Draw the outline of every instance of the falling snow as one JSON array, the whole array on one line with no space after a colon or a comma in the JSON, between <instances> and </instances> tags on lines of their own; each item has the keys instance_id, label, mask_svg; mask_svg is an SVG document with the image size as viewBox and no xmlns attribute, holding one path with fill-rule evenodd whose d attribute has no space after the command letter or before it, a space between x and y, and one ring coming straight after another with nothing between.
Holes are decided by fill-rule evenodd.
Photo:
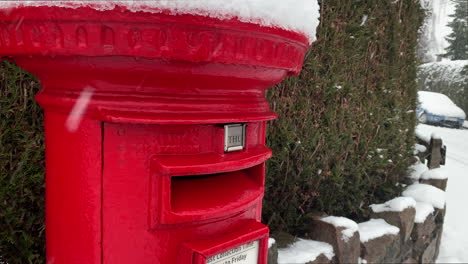
<instances>
[{"instance_id":1,"label":"falling snow","mask_svg":"<svg viewBox=\"0 0 468 264\"><path fill-rule=\"evenodd\" d=\"M94 92L94 89L90 87L85 87L76 101L66 121L65 125L68 131L73 132L75 132L78 128L90 102Z\"/></svg>"}]
</instances>

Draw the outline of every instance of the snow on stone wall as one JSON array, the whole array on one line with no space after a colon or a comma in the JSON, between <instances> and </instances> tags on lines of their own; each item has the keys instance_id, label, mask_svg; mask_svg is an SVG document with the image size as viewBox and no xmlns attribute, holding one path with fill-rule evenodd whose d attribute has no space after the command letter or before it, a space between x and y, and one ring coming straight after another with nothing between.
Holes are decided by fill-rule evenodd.
<instances>
[{"instance_id":1,"label":"snow on stone wall","mask_svg":"<svg viewBox=\"0 0 468 264\"><path fill-rule=\"evenodd\" d=\"M400 212L406 209L407 208L411 207L415 208L416 204L416 202L413 198L407 197L398 197L381 204L371 204L370 206L373 212L377 213L384 212Z\"/></svg>"},{"instance_id":2,"label":"snow on stone wall","mask_svg":"<svg viewBox=\"0 0 468 264\"><path fill-rule=\"evenodd\" d=\"M331 261L334 256L333 248L328 243L310 240L302 239L298 239L297 241L285 248L278 250L279 254L278 260L278 264L292 264L309 263L310 261L314 261L318 257L323 254L327 259Z\"/></svg>"},{"instance_id":3,"label":"snow on stone wall","mask_svg":"<svg viewBox=\"0 0 468 264\"><path fill-rule=\"evenodd\" d=\"M441 209L445 208L445 192L433 186L426 184L415 183L411 185L403 192L403 196L410 197L414 198L417 202L424 202L430 204L436 208Z\"/></svg>"},{"instance_id":4,"label":"snow on stone wall","mask_svg":"<svg viewBox=\"0 0 468 264\"><path fill-rule=\"evenodd\" d=\"M370 219L370 220L359 224L359 228L360 238L361 242L367 242L370 240L375 239L382 236L389 235L395 235L399 233L400 229L387 223L384 219Z\"/></svg>"},{"instance_id":5,"label":"snow on stone wall","mask_svg":"<svg viewBox=\"0 0 468 264\"><path fill-rule=\"evenodd\" d=\"M316 241L296 239L287 247L278 250L279 254L278 263L309 263L313 264L356 263L356 261L349 261L352 256L360 263L434 263L438 255L438 249L441 239L445 213L445 188L440 188L437 181L446 181L449 171L442 169L433 169L429 170L418 169L418 174L424 174L424 176L408 175L415 183L406 187L402 197L398 197L381 204L375 204L370 206L374 213L381 213L371 215L371 219L365 222L357 224L352 220L342 217L331 216L314 218L311 222L311 229L307 235ZM358 235L348 236L344 240L345 234L351 230L356 231ZM317 225L317 221L329 223L328 227ZM428 179L433 181L427 184L422 184ZM327 256L319 258L321 254Z\"/></svg>"},{"instance_id":6,"label":"snow on stone wall","mask_svg":"<svg viewBox=\"0 0 468 264\"><path fill-rule=\"evenodd\" d=\"M342 237L344 241L348 241L349 239L353 237L354 233L358 231L358 224L353 221L349 219L344 217L329 216L321 219L323 221L331 224L335 226L336 227L343 227L342 233Z\"/></svg>"}]
</instances>

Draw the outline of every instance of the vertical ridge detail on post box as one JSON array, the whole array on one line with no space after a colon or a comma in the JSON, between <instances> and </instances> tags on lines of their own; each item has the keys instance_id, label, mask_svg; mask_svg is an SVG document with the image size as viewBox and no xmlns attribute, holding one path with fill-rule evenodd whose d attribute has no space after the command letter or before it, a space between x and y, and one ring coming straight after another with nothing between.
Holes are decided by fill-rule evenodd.
<instances>
[{"instance_id":1,"label":"vertical ridge detail on post box","mask_svg":"<svg viewBox=\"0 0 468 264\"><path fill-rule=\"evenodd\" d=\"M49 263L101 263L101 255L102 231L101 220L102 206L101 202L102 196L101 182L102 178L102 129L100 121L83 118L76 131L71 131L65 126L68 115L54 112L45 111L46 165L46 232L46 254Z\"/></svg>"}]
</instances>

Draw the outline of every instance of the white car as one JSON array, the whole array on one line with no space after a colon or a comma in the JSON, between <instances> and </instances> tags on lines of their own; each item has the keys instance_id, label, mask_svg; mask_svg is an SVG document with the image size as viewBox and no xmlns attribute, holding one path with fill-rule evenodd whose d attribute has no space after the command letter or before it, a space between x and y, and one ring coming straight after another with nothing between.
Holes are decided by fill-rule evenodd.
<instances>
[{"instance_id":1,"label":"white car","mask_svg":"<svg viewBox=\"0 0 468 264\"><path fill-rule=\"evenodd\" d=\"M418 120L422 123L449 127L460 128L462 127L466 116L465 112L448 98L446 95L440 93L423 91L419 91L418 96L419 104L416 110Z\"/></svg>"}]
</instances>

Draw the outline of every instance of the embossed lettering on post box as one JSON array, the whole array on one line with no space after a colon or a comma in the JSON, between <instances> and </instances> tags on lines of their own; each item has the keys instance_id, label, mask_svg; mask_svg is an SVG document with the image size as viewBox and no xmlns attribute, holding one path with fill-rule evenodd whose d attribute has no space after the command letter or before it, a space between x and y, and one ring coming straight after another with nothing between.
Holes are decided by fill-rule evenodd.
<instances>
[{"instance_id":1,"label":"embossed lettering on post box","mask_svg":"<svg viewBox=\"0 0 468 264\"><path fill-rule=\"evenodd\" d=\"M245 147L245 135L246 125L244 124L230 124L224 126L225 132L225 137L224 150L225 152L229 152L243 150Z\"/></svg>"}]
</instances>

